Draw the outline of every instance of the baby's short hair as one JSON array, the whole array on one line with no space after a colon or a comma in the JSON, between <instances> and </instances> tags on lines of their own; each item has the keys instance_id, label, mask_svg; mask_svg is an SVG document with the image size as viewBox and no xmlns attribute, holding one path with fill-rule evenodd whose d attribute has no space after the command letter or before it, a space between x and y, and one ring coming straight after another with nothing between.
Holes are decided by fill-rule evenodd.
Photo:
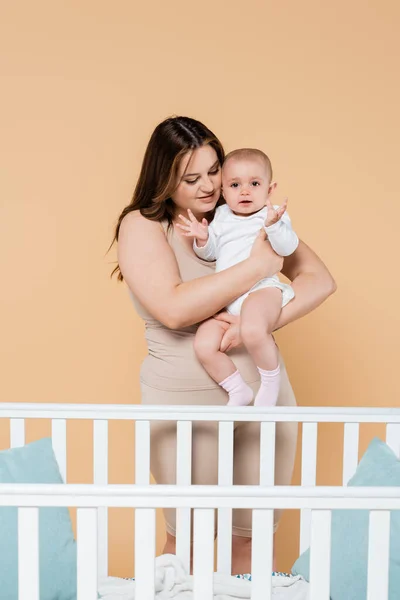
<instances>
[{"instance_id":1,"label":"baby's short hair","mask_svg":"<svg viewBox=\"0 0 400 600\"><path fill-rule=\"evenodd\" d=\"M262 151L258 149L248 148L242 148L231 151L225 156L224 165L231 159L242 160L250 160L256 158L261 159L265 164L269 176L272 180L272 167L271 162L267 155Z\"/></svg>"}]
</instances>

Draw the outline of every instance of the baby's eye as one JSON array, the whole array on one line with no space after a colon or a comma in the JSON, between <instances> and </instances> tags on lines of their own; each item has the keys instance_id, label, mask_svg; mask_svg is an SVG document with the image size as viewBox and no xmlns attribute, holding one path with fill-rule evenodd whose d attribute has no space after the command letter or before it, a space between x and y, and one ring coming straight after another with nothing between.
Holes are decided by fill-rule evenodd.
<instances>
[{"instance_id":1,"label":"baby's eye","mask_svg":"<svg viewBox=\"0 0 400 600\"><path fill-rule=\"evenodd\" d=\"M238 187L238 183L233 183L232 182L231 187L235 188Z\"/></svg>"},{"instance_id":2,"label":"baby's eye","mask_svg":"<svg viewBox=\"0 0 400 600\"><path fill-rule=\"evenodd\" d=\"M253 184L251 185L255 186L259 186L261 184L257 181L255 181L251 183Z\"/></svg>"}]
</instances>

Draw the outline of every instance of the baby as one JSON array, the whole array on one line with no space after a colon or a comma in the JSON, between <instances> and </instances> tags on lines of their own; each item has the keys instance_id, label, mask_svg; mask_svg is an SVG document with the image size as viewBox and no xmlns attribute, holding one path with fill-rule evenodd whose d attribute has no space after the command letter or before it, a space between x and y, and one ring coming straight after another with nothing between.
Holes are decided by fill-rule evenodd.
<instances>
[{"instance_id":1,"label":"baby","mask_svg":"<svg viewBox=\"0 0 400 600\"><path fill-rule=\"evenodd\" d=\"M214 218L209 226L205 219L200 223L189 210L189 220L183 217L180 226L187 236L194 238L194 250L200 258L210 261L216 260L216 271L222 271L248 258L253 244L261 228L265 228L270 243L277 254L287 256L296 251L299 241L286 211L287 201L280 207L271 205L269 197L276 186L272 181L272 167L269 159L262 151L254 149L240 149L227 154L222 170L222 193L226 203L216 209ZM240 316L240 326L243 343L260 372L261 384L255 399L255 406L276 406L280 383L280 372L278 352L272 335L282 308L295 296L292 287L283 283L275 275L259 282L245 294L234 301L226 308L229 313ZM200 325L195 337L194 347L198 359L208 373L229 395L228 406L245 406L253 401L253 391L246 383L230 358L219 350L225 329L220 321L211 318Z\"/></svg>"}]
</instances>

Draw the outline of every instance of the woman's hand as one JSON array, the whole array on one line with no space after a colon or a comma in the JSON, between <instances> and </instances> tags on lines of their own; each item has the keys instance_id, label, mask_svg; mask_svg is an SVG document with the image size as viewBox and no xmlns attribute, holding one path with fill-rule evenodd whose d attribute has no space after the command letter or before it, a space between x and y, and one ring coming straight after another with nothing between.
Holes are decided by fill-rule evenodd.
<instances>
[{"instance_id":1,"label":"woman's hand","mask_svg":"<svg viewBox=\"0 0 400 600\"><path fill-rule=\"evenodd\" d=\"M220 347L220 352L225 352L230 350L241 345L242 341L240 333L240 316L232 315L227 312L222 312L213 317L217 320L222 322L227 325L227 328L222 339Z\"/></svg>"},{"instance_id":2,"label":"woman's hand","mask_svg":"<svg viewBox=\"0 0 400 600\"><path fill-rule=\"evenodd\" d=\"M283 257L279 256L273 249L271 245L267 240L267 235L264 229L261 229L252 247L249 260L255 261L258 265L260 270L260 280L267 277L271 277L277 273L280 272L283 266Z\"/></svg>"}]
</instances>

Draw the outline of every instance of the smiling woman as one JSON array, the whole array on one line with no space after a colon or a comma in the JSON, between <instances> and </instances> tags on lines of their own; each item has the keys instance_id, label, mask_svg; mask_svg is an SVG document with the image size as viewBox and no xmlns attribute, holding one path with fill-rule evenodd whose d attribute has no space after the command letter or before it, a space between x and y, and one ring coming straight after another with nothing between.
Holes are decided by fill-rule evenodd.
<instances>
[{"instance_id":1,"label":"smiling woman","mask_svg":"<svg viewBox=\"0 0 400 600\"><path fill-rule=\"evenodd\" d=\"M212 221L216 207L224 202L221 196L221 169L224 159L224 151L217 137L203 123L187 117L174 117L164 121L157 126L150 139L132 201L121 213L114 238L118 242L119 280L125 279L138 313L145 320L148 355L141 366L141 386L142 404L163 404L226 405L227 396L201 366L194 352L193 342L199 323L213 316L264 278L269 277L281 270L283 261L265 241L265 232L257 237L247 259L216 274L214 263L199 259L194 252L192 241L177 226L180 214L186 216L189 209L198 220ZM282 310L278 326L282 326L314 309L334 291L334 282L323 262L301 241L296 251L284 261L283 269L296 291L296 298ZM193 429L193 459L192 484L216 484L218 480L218 438L216 425L212 423L196 423ZM259 484L259 423L241 423L235 429L234 484ZM176 446L176 428L167 422L151 424L151 471L157 483L175 484ZM233 511L232 573L244 573L250 571L251 511ZM290 484L296 447L297 425L293 423L279 423L276 430L276 484ZM260 386L259 374L253 361L237 339L230 344L236 347L229 356L255 394ZM280 358L281 378L278 405L295 406L295 398L283 363ZM167 541L165 552L175 552L175 511L167 508L165 515L167 526ZM279 512L275 516L277 525Z\"/></svg>"}]
</instances>

